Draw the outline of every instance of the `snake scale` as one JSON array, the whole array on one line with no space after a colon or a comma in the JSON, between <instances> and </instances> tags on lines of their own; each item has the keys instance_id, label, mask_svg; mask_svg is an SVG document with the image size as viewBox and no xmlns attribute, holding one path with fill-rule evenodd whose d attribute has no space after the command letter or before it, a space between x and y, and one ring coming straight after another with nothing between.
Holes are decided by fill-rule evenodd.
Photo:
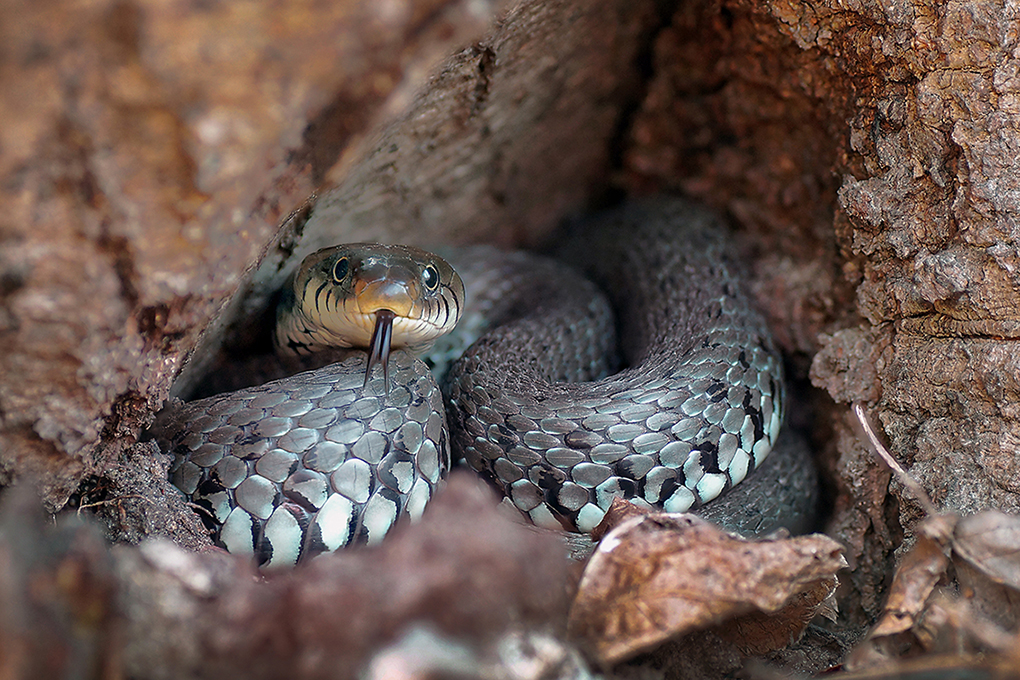
<instances>
[{"instance_id":1,"label":"snake scale","mask_svg":"<svg viewBox=\"0 0 1020 680\"><path fill-rule=\"evenodd\" d=\"M781 360L760 313L751 304L728 253L726 230L714 214L680 198L658 198L631 202L588 221L560 254L591 281L556 260L483 248L450 256L468 283L466 305L456 277L440 257L405 266L402 276L431 302L418 305L448 319L464 311L466 331L437 340L435 363L457 353L444 380L445 398L423 361L398 348L387 361L390 334L410 310L360 313L359 340L341 339L338 344L376 347L314 371L166 409L152 430L163 449L174 454L172 481L200 507L216 541L233 553L252 555L263 567L289 565L354 542L378 542L400 517L419 517L452 463L461 458L500 488L510 503L537 524L589 533L600 521L615 497L675 513L701 507L723 494L738 499L725 514L739 513L760 502L770 517L809 512L807 469L782 452L763 466L775 444L783 417L784 391ZM313 254L297 273L278 323L277 342L299 352L339 342L323 329L323 308L351 306L329 284L353 277L352 268L374 271L358 287L382 286L377 257L358 257L339 247ZM402 343L417 351L436 340L434 334L424 341Z\"/></svg>"}]
</instances>

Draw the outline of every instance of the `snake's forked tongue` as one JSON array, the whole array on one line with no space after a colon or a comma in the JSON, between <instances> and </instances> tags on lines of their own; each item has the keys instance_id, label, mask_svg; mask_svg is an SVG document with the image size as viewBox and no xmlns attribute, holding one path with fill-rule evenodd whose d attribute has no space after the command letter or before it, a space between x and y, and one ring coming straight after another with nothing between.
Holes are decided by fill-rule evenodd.
<instances>
[{"instance_id":1,"label":"snake's forked tongue","mask_svg":"<svg viewBox=\"0 0 1020 680\"><path fill-rule=\"evenodd\" d=\"M388 394L389 385L388 374L388 361L390 354L393 324L395 313L387 309L376 310L376 321L373 331L366 372L363 388L367 386L375 366L381 364L383 370L384 384L384 392Z\"/></svg>"}]
</instances>

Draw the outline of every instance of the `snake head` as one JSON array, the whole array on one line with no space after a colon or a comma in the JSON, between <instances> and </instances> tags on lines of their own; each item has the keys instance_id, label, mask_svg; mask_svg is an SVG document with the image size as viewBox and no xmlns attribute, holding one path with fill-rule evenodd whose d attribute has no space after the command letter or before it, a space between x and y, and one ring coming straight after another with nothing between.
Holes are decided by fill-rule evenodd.
<instances>
[{"instance_id":1,"label":"snake head","mask_svg":"<svg viewBox=\"0 0 1020 680\"><path fill-rule=\"evenodd\" d=\"M388 389L387 363L391 349L406 349L417 352L427 349L436 339L452 330L461 316L465 296L463 282L450 265L438 256L415 247L359 243L326 248L309 255L301 264L285 290L277 310L276 344L282 352L296 354L305 354L329 348L361 348L370 350L366 384L376 364L382 365Z\"/></svg>"}]
</instances>

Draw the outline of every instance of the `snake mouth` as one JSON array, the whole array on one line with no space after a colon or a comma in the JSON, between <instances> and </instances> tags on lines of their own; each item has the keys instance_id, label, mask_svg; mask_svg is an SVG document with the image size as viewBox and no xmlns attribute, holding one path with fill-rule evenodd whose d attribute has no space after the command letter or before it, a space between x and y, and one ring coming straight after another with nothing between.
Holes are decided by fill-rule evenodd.
<instances>
[{"instance_id":1,"label":"snake mouth","mask_svg":"<svg viewBox=\"0 0 1020 680\"><path fill-rule=\"evenodd\" d=\"M371 338L365 378L363 389L367 386L376 365L381 365L383 370L384 392L388 394L389 383L388 374L388 362L390 354L394 319L397 315L390 309L380 309L375 312L375 324Z\"/></svg>"}]
</instances>

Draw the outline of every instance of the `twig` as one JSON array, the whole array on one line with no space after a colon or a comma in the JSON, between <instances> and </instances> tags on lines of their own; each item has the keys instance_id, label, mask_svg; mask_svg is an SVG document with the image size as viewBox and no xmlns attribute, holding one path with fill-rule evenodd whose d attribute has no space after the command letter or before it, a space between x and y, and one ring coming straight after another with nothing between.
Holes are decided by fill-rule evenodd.
<instances>
[{"instance_id":1,"label":"twig","mask_svg":"<svg viewBox=\"0 0 1020 680\"><path fill-rule=\"evenodd\" d=\"M96 507L104 505L119 504L122 500L131 499L141 500L153 505L152 500L141 495L133 494L117 496L116 498L103 500L80 504L75 512L79 515L83 509Z\"/></svg>"},{"instance_id":2,"label":"twig","mask_svg":"<svg viewBox=\"0 0 1020 680\"><path fill-rule=\"evenodd\" d=\"M909 475L884 446L879 439L863 406L860 402L853 402L852 409L854 414L860 424L865 436L865 442L874 453L891 469L900 482L915 498L930 517L939 513L923 488L914 478Z\"/></svg>"},{"instance_id":3,"label":"twig","mask_svg":"<svg viewBox=\"0 0 1020 680\"><path fill-rule=\"evenodd\" d=\"M217 521L217 518L209 508L199 504L192 502L188 501L184 504L193 510L198 513L203 514L210 518L214 521Z\"/></svg>"}]
</instances>

